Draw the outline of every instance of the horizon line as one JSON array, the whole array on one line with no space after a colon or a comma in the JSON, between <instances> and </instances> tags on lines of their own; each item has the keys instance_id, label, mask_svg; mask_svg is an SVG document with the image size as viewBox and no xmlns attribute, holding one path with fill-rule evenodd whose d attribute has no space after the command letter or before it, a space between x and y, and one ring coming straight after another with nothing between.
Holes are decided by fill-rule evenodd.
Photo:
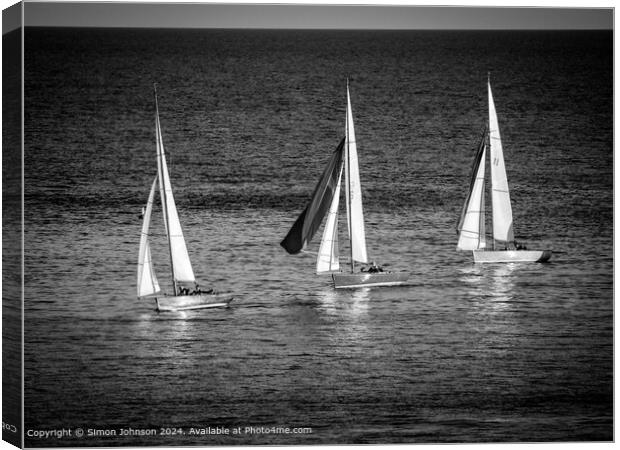
<instances>
[{"instance_id":1,"label":"horizon line","mask_svg":"<svg viewBox=\"0 0 620 450\"><path fill-rule=\"evenodd\" d=\"M297 27L293 28L277 27L208 27L188 26L184 27L170 26L111 26L89 25L24 25L23 29L32 28L62 28L85 29L122 29L169 30L246 30L293 31L614 31L614 28L509 28L505 27L491 28L443 28L439 27L435 28L345 28L323 27Z\"/></svg>"}]
</instances>

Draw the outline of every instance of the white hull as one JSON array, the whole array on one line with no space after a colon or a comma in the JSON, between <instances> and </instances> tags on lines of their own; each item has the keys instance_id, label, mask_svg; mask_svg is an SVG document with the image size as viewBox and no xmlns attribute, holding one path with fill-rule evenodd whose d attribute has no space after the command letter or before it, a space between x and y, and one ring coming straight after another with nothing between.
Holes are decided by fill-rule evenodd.
<instances>
[{"instance_id":1,"label":"white hull","mask_svg":"<svg viewBox=\"0 0 620 450\"><path fill-rule=\"evenodd\" d=\"M156 297L156 310L160 312L173 311L180 311L211 308L222 307L228 307L233 298L232 296L223 294L202 294L198 295L170 296Z\"/></svg>"},{"instance_id":2,"label":"white hull","mask_svg":"<svg viewBox=\"0 0 620 450\"><path fill-rule=\"evenodd\" d=\"M513 262L547 262L550 258L552 253L551 250L538 251L522 250L504 250L500 251L488 250L473 250L474 263L490 263Z\"/></svg>"},{"instance_id":3,"label":"white hull","mask_svg":"<svg viewBox=\"0 0 620 450\"><path fill-rule=\"evenodd\" d=\"M348 289L385 286L396 286L405 284L410 274L403 272L394 273L390 272L367 273L363 272L361 273L350 274L344 273L336 273L332 275L335 289Z\"/></svg>"}]
</instances>

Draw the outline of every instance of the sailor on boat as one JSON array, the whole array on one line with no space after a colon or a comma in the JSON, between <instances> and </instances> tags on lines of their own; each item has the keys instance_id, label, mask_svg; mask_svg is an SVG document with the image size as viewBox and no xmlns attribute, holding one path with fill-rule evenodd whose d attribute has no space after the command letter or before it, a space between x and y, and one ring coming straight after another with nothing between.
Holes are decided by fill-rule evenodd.
<instances>
[{"instance_id":1,"label":"sailor on boat","mask_svg":"<svg viewBox=\"0 0 620 450\"><path fill-rule=\"evenodd\" d=\"M516 250L527 250L527 247L525 245L521 244L516 241L514 241L515 246Z\"/></svg>"},{"instance_id":2,"label":"sailor on boat","mask_svg":"<svg viewBox=\"0 0 620 450\"><path fill-rule=\"evenodd\" d=\"M374 260L368 270L368 272L372 273L376 273L383 272L383 268L379 266L378 267Z\"/></svg>"}]
</instances>

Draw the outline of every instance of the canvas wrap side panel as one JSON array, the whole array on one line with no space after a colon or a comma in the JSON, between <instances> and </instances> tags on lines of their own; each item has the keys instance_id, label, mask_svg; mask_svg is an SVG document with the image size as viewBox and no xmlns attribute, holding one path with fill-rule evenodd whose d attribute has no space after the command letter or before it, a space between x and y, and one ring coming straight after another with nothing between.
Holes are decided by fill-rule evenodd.
<instances>
[{"instance_id":1,"label":"canvas wrap side panel","mask_svg":"<svg viewBox=\"0 0 620 450\"><path fill-rule=\"evenodd\" d=\"M2 143L2 300L2 439L18 447L23 447L23 431L22 402L23 394L22 371L22 359L23 275L23 258L22 247L23 227L22 220L23 214L22 101L22 4L18 3L3 11L3 31L2 74L3 78L2 101L3 126Z\"/></svg>"}]
</instances>

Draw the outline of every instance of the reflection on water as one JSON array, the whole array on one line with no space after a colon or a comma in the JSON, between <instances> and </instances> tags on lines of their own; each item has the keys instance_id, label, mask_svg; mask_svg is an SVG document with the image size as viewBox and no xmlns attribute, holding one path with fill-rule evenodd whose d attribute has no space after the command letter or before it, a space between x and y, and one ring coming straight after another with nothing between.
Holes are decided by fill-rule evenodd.
<instances>
[{"instance_id":1,"label":"reflection on water","mask_svg":"<svg viewBox=\"0 0 620 450\"><path fill-rule=\"evenodd\" d=\"M192 320L192 316L190 312L184 311L161 313L154 312L140 315L138 321L132 322L134 325L133 336L137 345L143 349L151 348L150 343L154 344L157 343L158 353L164 360L172 361L181 360L187 358L186 352L182 344L196 335L200 321Z\"/></svg>"},{"instance_id":2,"label":"reflection on water","mask_svg":"<svg viewBox=\"0 0 620 450\"><path fill-rule=\"evenodd\" d=\"M513 263L506 263L508 264L499 265L491 268L491 274L492 288L491 293L495 298L495 302L510 302L513 298L514 281L513 272L515 271L517 264Z\"/></svg>"},{"instance_id":3,"label":"reflection on water","mask_svg":"<svg viewBox=\"0 0 620 450\"><path fill-rule=\"evenodd\" d=\"M327 288L318 292L318 298L321 305L321 310L328 314L336 316L342 316L352 318L359 318L367 313L370 289L366 288L360 289L339 291L332 288Z\"/></svg>"},{"instance_id":4,"label":"reflection on water","mask_svg":"<svg viewBox=\"0 0 620 450\"><path fill-rule=\"evenodd\" d=\"M515 293L515 280L518 274L519 263L507 263L505 264L494 264L490 265L480 264L475 264L471 266L458 269L460 273L459 277L465 286L469 287L467 294L475 305L487 308L505 308L514 299Z\"/></svg>"},{"instance_id":5,"label":"reflection on water","mask_svg":"<svg viewBox=\"0 0 620 450\"><path fill-rule=\"evenodd\" d=\"M345 346L354 345L364 341L368 338L369 319L368 315L369 305L370 289L343 290L341 291L331 288L327 288L318 292L318 298L321 305L319 310L337 324L334 328L336 331L331 338L336 345Z\"/></svg>"}]
</instances>

